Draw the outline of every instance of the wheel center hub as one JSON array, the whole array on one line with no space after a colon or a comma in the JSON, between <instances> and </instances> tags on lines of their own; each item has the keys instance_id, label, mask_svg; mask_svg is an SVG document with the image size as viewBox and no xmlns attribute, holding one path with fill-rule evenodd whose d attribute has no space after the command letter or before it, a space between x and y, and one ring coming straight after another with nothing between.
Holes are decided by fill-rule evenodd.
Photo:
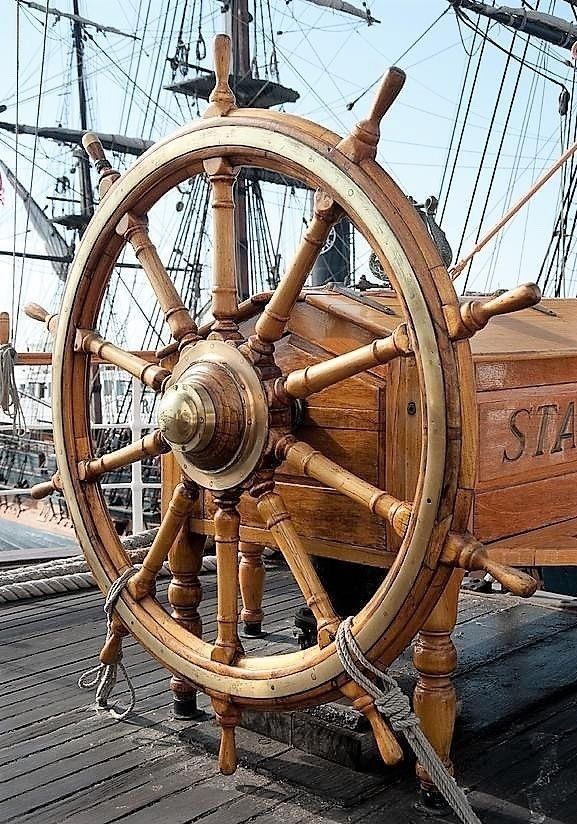
<instances>
[{"instance_id":1,"label":"wheel center hub","mask_svg":"<svg viewBox=\"0 0 577 824\"><path fill-rule=\"evenodd\" d=\"M261 381L252 364L232 345L219 341L199 341L186 350L174 370L170 383L159 404L158 427L172 448L174 456L187 476L206 488L218 490L232 487L242 483L254 469L262 454L268 436L268 405Z\"/></svg>"}]
</instances>

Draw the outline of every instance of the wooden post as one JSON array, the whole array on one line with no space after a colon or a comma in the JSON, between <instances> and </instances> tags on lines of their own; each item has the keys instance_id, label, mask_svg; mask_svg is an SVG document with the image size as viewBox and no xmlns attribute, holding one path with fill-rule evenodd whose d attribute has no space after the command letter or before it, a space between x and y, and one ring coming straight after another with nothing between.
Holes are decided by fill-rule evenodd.
<instances>
[{"instance_id":1,"label":"wooden post","mask_svg":"<svg viewBox=\"0 0 577 824\"><path fill-rule=\"evenodd\" d=\"M0 312L0 345L4 345L9 343L10 337L10 318L8 312Z\"/></svg>"},{"instance_id":2,"label":"wooden post","mask_svg":"<svg viewBox=\"0 0 577 824\"><path fill-rule=\"evenodd\" d=\"M203 553L206 540L206 536L192 532L187 522L183 528L179 537L169 552L168 561L172 577L168 590L168 599L172 609L172 617L182 626L198 638L202 637L202 621L197 609L202 599L202 587L198 576L201 570ZM183 718L191 718L197 714L197 691L189 681L180 675L173 675L170 685L173 696L173 710L176 717Z\"/></svg>"},{"instance_id":3,"label":"wooden post","mask_svg":"<svg viewBox=\"0 0 577 824\"><path fill-rule=\"evenodd\" d=\"M444 764L452 772L450 753L456 715L457 699L452 677L457 667L457 653L450 636L456 624L459 590L463 575L461 571L454 571L443 594L417 637L413 652L413 661L418 673L418 678L414 693L414 709L420 720L422 728ZM421 764L417 764L417 775L426 794L434 794L434 787L427 773Z\"/></svg>"},{"instance_id":4,"label":"wooden post","mask_svg":"<svg viewBox=\"0 0 577 824\"><path fill-rule=\"evenodd\" d=\"M215 158L204 161L204 169L211 182L212 188L213 240L213 281L211 310L215 320L211 332L225 339L237 339L239 335L235 319L238 309L238 299L236 283L236 241L234 212L235 206L233 189L237 173L225 158Z\"/></svg>"},{"instance_id":5,"label":"wooden post","mask_svg":"<svg viewBox=\"0 0 577 824\"><path fill-rule=\"evenodd\" d=\"M240 516L238 510L240 497L238 489L232 489L214 494L217 507L214 518L217 567L217 635L212 654L213 660L228 664L232 663L237 654L243 650L238 635L238 561Z\"/></svg>"},{"instance_id":6,"label":"wooden post","mask_svg":"<svg viewBox=\"0 0 577 824\"><path fill-rule=\"evenodd\" d=\"M264 546L259 544L241 542L239 546L241 558L239 569L239 580L243 606L241 616L244 626L245 635L258 637L262 632L263 613L262 605L265 577L265 570L262 557Z\"/></svg>"}]
</instances>

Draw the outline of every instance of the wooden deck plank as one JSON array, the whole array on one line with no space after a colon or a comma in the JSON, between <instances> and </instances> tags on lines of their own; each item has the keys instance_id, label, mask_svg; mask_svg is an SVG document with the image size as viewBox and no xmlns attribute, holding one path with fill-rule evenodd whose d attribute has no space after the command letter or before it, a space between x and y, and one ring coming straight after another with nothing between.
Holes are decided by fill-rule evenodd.
<instances>
[{"instance_id":1,"label":"wooden deck plank","mask_svg":"<svg viewBox=\"0 0 577 824\"><path fill-rule=\"evenodd\" d=\"M11 605L0 607L0 654L5 660L0 672L0 821L15 824L106 824L110 822L202 822L206 824L354 824L415 824L427 821L414 807L414 783L410 762L401 769L366 778L272 742L263 743L262 736L238 729L241 770L229 779L217 774L216 757L201 750L216 751L219 731L209 714L194 723L172 720L168 676L135 642L126 641L124 658L137 685L138 705L130 723L117 724L105 715L96 716L90 705L93 696L77 692L77 674L94 664L103 636L102 595L94 591L31 603L8 618ZM501 599L467 596L461 605L457 635L462 661L458 683L464 699L464 717L459 724L456 759L460 781L473 789L485 824L531 823L530 807L543 824L576 824L570 816L576 802L574 776L577 765L577 698L575 687L576 617ZM267 637L245 640L247 650L268 651L296 646L292 633L294 608L302 601L285 569L271 570L265 604ZM214 576L206 576L203 609L208 636L214 631ZM489 718L513 718L507 725L486 730ZM531 710L518 718L519 700L526 701ZM542 704L542 688L557 698ZM310 791L295 786L306 775ZM355 805L342 810L336 803ZM209 707L204 695L200 705Z\"/></svg>"}]
</instances>

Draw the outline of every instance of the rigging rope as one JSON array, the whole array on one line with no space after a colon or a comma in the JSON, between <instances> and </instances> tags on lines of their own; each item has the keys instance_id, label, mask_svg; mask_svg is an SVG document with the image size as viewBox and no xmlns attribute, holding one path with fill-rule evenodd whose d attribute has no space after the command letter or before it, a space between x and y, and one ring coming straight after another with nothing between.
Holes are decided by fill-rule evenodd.
<instances>
[{"instance_id":1,"label":"rigging rope","mask_svg":"<svg viewBox=\"0 0 577 824\"><path fill-rule=\"evenodd\" d=\"M474 203L480 182L484 163L489 146L499 107L509 67L513 54L514 45L518 35L516 31L513 34L501 80L496 96L494 107L480 161L471 196L469 200L469 206L466 215L456 256L457 261L461 258L461 253ZM468 273L465 285L465 289L468 281Z\"/></svg>"},{"instance_id":2,"label":"rigging rope","mask_svg":"<svg viewBox=\"0 0 577 824\"><path fill-rule=\"evenodd\" d=\"M486 215L493 187L497 173L498 167L514 105L520 81L524 66L524 62L528 48L528 41L525 46L517 74L500 140L496 155L492 173L486 194L475 238L475 245L480 237L483 223ZM466 292L472 268L472 261L468 268L463 287L463 293ZM508 67L508 62L505 69L505 75ZM511 48L513 48L514 39Z\"/></svg>"},{"instance_id":3,"label":"rigging rope","mask_svg":"<svg viewBox=\"0 0 577 824\"><path fill-rule=\"evenodd\" d=\"M398 65L403 58L427 35L446 14L450 11L451 7L449 6L439 15L435 19L405 50L393 63L393 65ZM380 76L372 83L352 101L347 104L347 110L351 111L360 100L380 82L382 76Z\"/></svg>"},{"instance_id":4,"label":"rigging rope","mask_svg":"<svg viewBox=\"0 0 577 824\"><path fill-rule=\"evenodd\" d=\"M458 143L453 162L452 168L441 214L439 222L442 226L444 219L445 213L454 178L461 149L472 104L486 44L486 37L481 31L482 42L479 50L477 64L470 90L469 96ZM489 25L488 21L485 34L488 32Z\"/></svg>"},{"instance_id":5,"label":"rigging rope","mask_svg":"<svg viewBox=\"0 0 577 824\"><path fill-rule=\"evenodd\" d=\"M33 184L36 165L36 158L38 142L38 133L43 87L48 26L49 0L46 0L44 27L44 33L42 46L37 108L36 109L35 133L33 146L32 165L29 191L33 191ZM30 210L27 208L21 271L19 283L18 296L13 310L14 326L14 341L16 341L20 312L20 308L24 276L24 272L30 217Z\"/></svg>"},{"instance_id":6,"label":"rigging rope","mask_svg":"<svg viewBox=\"0 0 577 824\"><path fill-rule=\"evenodd\" d=\"M456 136L457 128L461 112L461 108L464 103L465 97L465 92L468 80L477 36L477 32L474 32L471 47L471 51L467 52L468 58L461 88L457 110L454 121L441 179L438 191L438 201L441 201L443 194L444 186L454 142Z\"/></svg>"}]
</instances>

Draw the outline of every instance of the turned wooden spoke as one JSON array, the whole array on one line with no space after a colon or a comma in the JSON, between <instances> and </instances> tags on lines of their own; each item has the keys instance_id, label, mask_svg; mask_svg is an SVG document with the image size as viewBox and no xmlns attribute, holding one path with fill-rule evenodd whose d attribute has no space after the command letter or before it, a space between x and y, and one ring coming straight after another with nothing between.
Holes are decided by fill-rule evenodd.
<instances>
[{"instance_id":1,"label":"turned wooden spoke","mask_svg":"<svg viewBox=\"0 0 577 824\"><path fill-rule=\"evenodd\" d=\"M395 100L402 89L406 79L405 72L397 67L391 67L383 78L375 96L371 110L367 118L359 122L354 128L350 135L346 137L338 144L337 149L356 163L369 159L375 159L380 135L380 122Z\"/></svg>"},{"instance_id":2,"label":"turned wooden spoke","mask_svg":"<svg viewBox=\"0 0 577 824\"><path fill-rule=\"evenodd\" d=\"M168 563L172 577L167 592L169 604L172 608L171 616L183 627L197 637L202 638L202 620L198 610L202 597L202 585L199 577L202 567L203 552L206 542L206 536L192 531L190 527L190 522L186 521L177 539L169 552ZM197 691L193 684L178 673L173 673L170 683L174 701L173 707L176 717L185 718L195 717L197 710Z\"/></svg>"},{"instance_id":3,"label":"turned wooden spoke","mask_svg":"<svg viewBox=\"0 0 577 824\"><path fill-rule=\"evenodd\" d=\"M176 341L184 345L195 341L198 337L197 327L188 310L184 305L165 268L149 235L147 218L129 213L123 216L115 229L132 247L156 295L172 334ZM96 167L100 175L99 190L102 199L120 175L111 166L107 160L100 139L94 133L86 133L83 137L83 145Z\"/></svg>"},{"instance_id":4,"label":"turned wooden spoke","mask_svg":"<svg viewBox=\"0 0 577 824\"><path fill-rule=\"evenodd\" d=\"M30 318L38 321L44 323L52 336L55 336L57 329L58 319L58 315L49 313L48 311L41 306L35 303L29 303L25 305L24 310L25 314Z\"/></svg>"},{"instance_id":5,"label":"turned wooden spoke","mask_svg":"<svg viewBox=\"0 0 577 824\"><path fill-rule=\"evenodd\" d=\"M141 569L130 579L126 587L135 600L140 600L148 595L153 595L155 591L156 578L180 532L187 518L191 514L194 503L198 495L198 488L190 482L176 485L172 497L154 540L143 561Z\"/></svg>"},{"instance_id":6,"label":"turned wooden spoke","mask_svg":"<svg viewBox=\"0 0 577 824\"><path fill-rule=\"evenodd\" d=\"M406 531L411 511L410 505L367 482L345 469L305 443L297 441L292 438L280 440L277 446L278 457L287 461L291 468L308 476L354 500L368 507L371 512L389 521L395 532L402 537Z\"/></svg>"},{"instance_id":7,"label":"turned wooden spoke","mask_svg":"<svg viewBox=\"0 0 577 824\"><path fill-rule=\"evenodd\" d=\"M315 193L314 215L308 226L297 251L285 274L256 324L255 330L258 338L267 343L273 343L281 338L293 308L333 225L342 217L343 212L330 196L320 190Z\"/></svg>"},{"instance_id":8,"label":"turned wooden spoke","mask_svg":"<svg viewBox=\"0 0 577 824\"><path fill-rule=\"evenodd\" d=\"M453 307L445 307L449 330L453 340L469 338L485 327L492 318L501 315L508 314L535 306L541 299L541 291L536 284L528 283L512 289L486 301L474 300L463 303L458 311Z\"/></svg>"},{"instance_id":9,"label":"turned wooden spoke","mask_svg":"<svg viewBox=\"0 0 577 824\"><path fill-rule=\"evenodd\" d=\"M117 227L117 231L132 247L138 260L147 276L159 302L172 335L182 346L198 340L198 329L188 310L184 305L180 296L168 274L149 235L147 218L139 217L132 214L126 214L121 220Z\"/></svg>"},{"instance_id":10,"label":"turned wooden spoke","mask_svg":"<svg viewBox=\"0 0 577 824\"><path fill-rule=\"evenodd\" d=\"M530 597L536 591L538 583L534 578L519 570L500 563L492 559L487 549L472 535L468 533L461 534L449 533L441 558L442 562L455 567L470 570L484 571L500 582L503 587L519 597Z\"/></svg>"},{"instance_id":11,"label":"turned wooden spoke","mask_svg":"<svg viewBox=\"0 0 577 824\"><path fill-rule=\"evenodd\" d=\"M91 460L81 461L78 466L80 480L92 481L107 473L124 467L148 457L155 457L170 451L170 447L164 439L161 432L157 430L124 447Z\"/></svg>"},{"instance_id":12,"label":"turned wooden spoke","mask_svg":"<svg viewBox=\"0 0 577 824\"><path fill-rule=\"evenodd\" d=\"M214 517L216 557L217 561L217 636L212 654L212 659L224 663L232 663L236 656L243 651L238 634L238 564L240 517L238 510L239 494L236 489L214 494L217 507Z\"/></svg>"},{"instance_id":13,"label":"turned wooden spoke","mask_svg":"<svg viewBox=\"0 0 577 824\"><path fill-rule=\"evenodd\" d=\"M239 546L240 553L239 576L240 589L243 607L241 613L241 619L244 625L244 630L247 635L256 636L261 634L264 615L262 607L265 579L265 569L263 561L264 545L245 542L241 542Z\"/></svg>"},{"instance_id":14,"label":"turned wooden spoke","mask_svg":"<svg viewBox=\"0 0 577 824\"><path fill-rule=\"evenodd\" d=\"M160 391L164 382L170 375L169 371L128 352L105 340L96 331L79 329L75 346L77 350L96 355L104 361L126 371L156 391Z\"/></svg>"},{"instance_id":15,"label":"turned wooden spoke","mask_svg":"<svg viewBox=\"0 0 577 824\"><path fill-rule=\"evenodd\" d=\"M212 186L213 266L212 313L216 320L212 330L219 333L225 338L237 335L236 317L238 310L238 296L236 284L236 234L235 230L233 189L237 174L225 158L214 158L204 162L204 167Z\"/></svg>"},{"instance_id":16,"label":"turned wooden spoke","mask_svg":"<svg viewBox=\"0 0 577 824\"><path fill-rule=\"evenodd\" d=\"M339 622L328 595L322 584L309 556L306 552L296 531L289 513L280 495L274 487L266 486L263 492L257 489L250 493L256 497L259 512L267 528L271 532L289 567L309 607L312 611L317 621L319 644L323 646L329 643L334 638Z\"/></svg>"},{"instance_id":17,"label":"turned wooden spoke","mask_svg":"<svg viewBox=\"0 0 577 824\"><path fill-rule=\"evenodd\" d=\"M389 362L397 357L409 355L412 351L405 324L401 324L392 334L385 338L377 340L372 343L326 361L292 372L283 379L282 386L287 395L293 398L305 398L334 384L380 364Z\"/></svg>"},{"instance_id":18,"label":"turned wooden spoke","mask_svg":"<svg viewBox=\"0 0 577 824\"><path fill-rule=\"evenodd\" d=\"M257 508L267 528L272 534L317 622L318 642L321 647L328 645L334 638L340 621L313 565L310 557L304 548L281 496L271 484L267 484L262 487L253 489L250 494L257 498ZM402 752L399 745L380 712L376 709L373 698L354 682L348 681L341 688L342 693L353 702L354 706L362 712L371 724L379 750L384 761L389 765L394 765L402 759Z\"/></svg>"}]
</instances>

